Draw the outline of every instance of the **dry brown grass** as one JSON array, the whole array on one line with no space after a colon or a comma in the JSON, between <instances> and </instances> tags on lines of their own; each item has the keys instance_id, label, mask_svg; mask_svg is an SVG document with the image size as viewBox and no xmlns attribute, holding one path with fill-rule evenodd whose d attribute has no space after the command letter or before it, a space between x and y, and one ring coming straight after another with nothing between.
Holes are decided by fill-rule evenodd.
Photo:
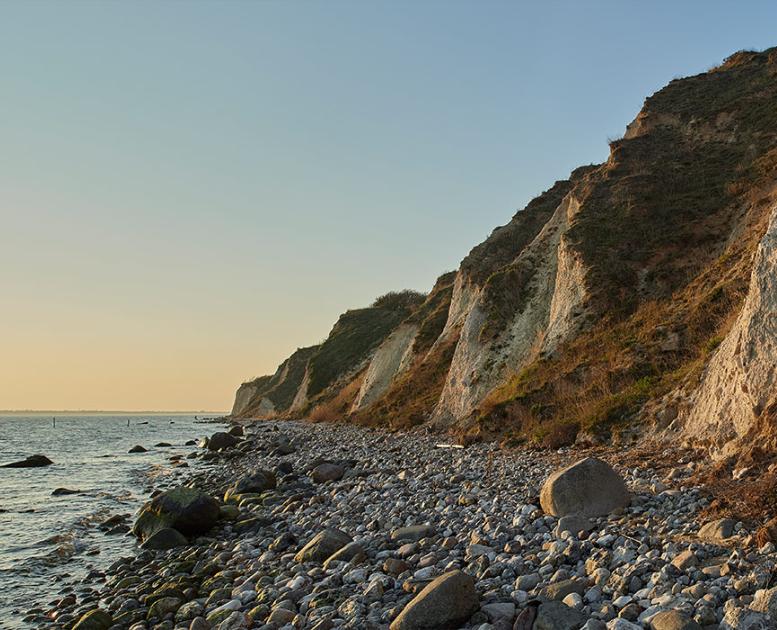
<instances>
[{"instance_id":1,"label":"dry brown grass","mask_svg":"<svg viewBox=\"0 0 777 630\"><path fill-rule=\"evenodd\" d=\"M406 429L421 424L428 419L439 399L454 352L457 336L452 334L450 338L438 344L435 349L412 365L389 389L386 394L373 404L355 415L354 420L361 424L372 426L388 426L393 429Z\"/></svg>"},{"instance_id":2,"label":"dry brown grass","mask_svg":"<svg viewBox=\"0 0 777 630\"><path fill-rule=\"evenodd\" d=\"M346 419L350 413L350 409L360 389L363 379L363 372L356 377L338 391L335 396L327 400L323 400L314 406L308 415L308 420L314 423L329 423L340 422Z\"/></svg>"},{"instance_id":3,"label":"dry brown grass","mask_svg":"<svg viewBox=\"0 0 777 630\"><path fill-rule=\"evenodd\" d=\"M642 304L631 317L621 321L608 317L561 349L554 357L537 360L490 393L479 410L479 420L486 434L512 433L535 444L554 447L572 443L578 430L606 431L629 420L647 400L664 394L682 383L692 383L699 375L708 357L733 323L747 289L751 258L765 223L756 220L737 242L683 289L665 300L653 300ZM669 334L677 335L678 346L668 350L665 344Z\"/></svg>"}]
</instances>

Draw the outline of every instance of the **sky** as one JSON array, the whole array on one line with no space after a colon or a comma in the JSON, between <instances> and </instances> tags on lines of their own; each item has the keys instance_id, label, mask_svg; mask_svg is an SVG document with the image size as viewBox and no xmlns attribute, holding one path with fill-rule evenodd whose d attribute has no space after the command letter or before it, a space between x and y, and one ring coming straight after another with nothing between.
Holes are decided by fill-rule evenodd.
<instances>
[{"instance_id":1,"label":"sky","mask_svg":"<svg viewBox=\"0 0 777 630\"><path fill-rule=\"evenodd\" d=\"M269 372L296 348L322 341L339 315L395 288L429 289L439 274L454 269L469 250L534 196L580 165L605 160L608 138L619 137L646 97L675 77L702 72L737 50L777 46L777 2L606 2L385 1L179 2L3 1L0 10L0 409L228 410L239 383Z\"/></svg>"}]
</instances>

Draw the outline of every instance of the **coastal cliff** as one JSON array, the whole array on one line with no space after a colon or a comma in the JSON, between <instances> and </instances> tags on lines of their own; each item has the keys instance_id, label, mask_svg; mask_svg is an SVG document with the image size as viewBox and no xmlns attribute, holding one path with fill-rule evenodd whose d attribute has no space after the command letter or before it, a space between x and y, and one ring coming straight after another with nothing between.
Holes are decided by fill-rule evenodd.
<instances>
[{"instance_id":1,"label":"coastal cliff","mask_svg":"<svg viewBox=\"0 0 777 630\"><path fill-rule=\"evenodd\" d=\"M442 275L428 295L380 303L342 315L323 344L298 350L271 375L241 385L232 413L236 418L307 417L316 420L342 420L394 428L424 425L458 434L463 439L497 438L546 446L631 439L646 428L674 438L697 440L721 457L746 447L755 436L768 434L775 418L775 297L774 212L777 202L777 48L759 52L738 52L707 72L673 81L650 97L622 137L611 142L608 161L579 168L534 199L465 256L457 271Z\"/></svg>"}]
</instances>

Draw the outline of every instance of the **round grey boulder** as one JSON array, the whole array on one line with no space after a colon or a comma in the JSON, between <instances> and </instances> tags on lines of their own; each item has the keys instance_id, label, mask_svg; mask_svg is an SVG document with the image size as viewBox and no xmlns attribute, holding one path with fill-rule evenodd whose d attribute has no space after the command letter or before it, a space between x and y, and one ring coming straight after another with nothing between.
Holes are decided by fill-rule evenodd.
<instances>
[{"instance_id":1,"label":"round grey boulder","mask_svg":"<svg viewBox=\"0 0 777 630\"><path fill-rule=\"evenodd\" d=\"M610 465L600 459L588 457L550 475L542 487L540 495L540 503L545 512L554 516L561 517L572 514L587 516L595 516L604 515L630 504L630 497L623 479Z\"/></svg>"}]
</instances>

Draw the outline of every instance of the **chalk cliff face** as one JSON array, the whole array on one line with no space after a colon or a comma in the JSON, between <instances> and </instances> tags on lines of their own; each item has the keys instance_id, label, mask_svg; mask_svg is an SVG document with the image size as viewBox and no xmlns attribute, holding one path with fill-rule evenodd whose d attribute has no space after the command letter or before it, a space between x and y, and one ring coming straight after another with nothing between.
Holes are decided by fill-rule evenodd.
<instances>
[{"instance_id":1,"label":"chalk cliff face","mask_svg":"<svg viewBox=\"0 0 777 630\"><path fill-rule=\"evenodd\" d=\"M721 452L767 426L775 412L774 229L771 211L777 204L777 50L738 53L707 73L673 81L648 99L621 139L611 142L609 159L603 164L581 167L537 197L466 256L457 270L442 276L427 296L378 304L343 315L324 344L296 352L274 375L244 384L237 393L233 415L252 417L308 415L395 427L423 424L473 437L503 436L554 446L576 440L626 434L635 423L686 432Z\"/></svg>"},{"instance_id":2,"label":"chalk cliff face","mask_svg":"<svg viewBox=\"0 0 777 630\"><path fill-rule=\"evenodd\" d=\"M697 443L707 446L714 457L721 458L734 455L740 450L756 444L773 450L777 442L777 332L777 204L772 209L768 227L758 246L745 302L733 326L717 348L704 372L699 385L691 394L682 413L672 428L680 429Z\"/></svg>"},{"instance_id":3,"label":"chalk cliff face","mask_svg":"<svg viewBox=\"0 0 777 630\"><path fill-rule=\"evenodd\" d=\"M246 416L271 417L287 409L292 405L305 377L309 360L318 350L320 346L312 346L297 350L279 366L274 375L261 377L252 381L244 383L238 389L232 411L233 416Z\"/></svg>"}]
</instances>

